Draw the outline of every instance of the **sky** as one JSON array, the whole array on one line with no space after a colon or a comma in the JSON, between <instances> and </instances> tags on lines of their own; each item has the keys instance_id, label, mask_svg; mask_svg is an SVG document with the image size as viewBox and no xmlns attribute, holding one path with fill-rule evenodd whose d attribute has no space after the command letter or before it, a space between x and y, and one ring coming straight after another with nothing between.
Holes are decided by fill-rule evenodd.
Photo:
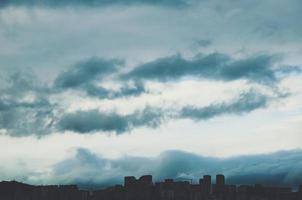
<instances>
[{"instance_id":1,"label":"sky","mask_svg":"<svg viewBox=\"0 0 302 200\"><path fill-rule=\"evenodd\" d=\"M239 184L263 183L268 184L298 185L302 183L302 44L302 27L299 22L302 17L302 2L298 0L224 0L51 0L39 1L5 0L0 3L0 180L16 180L33 184L78 184L84 186L107 186L123 182L123 176L152 174L157 181L167 178L198 180L203 174L225 173L228 182Z\"/></svg>"}]
</instances>

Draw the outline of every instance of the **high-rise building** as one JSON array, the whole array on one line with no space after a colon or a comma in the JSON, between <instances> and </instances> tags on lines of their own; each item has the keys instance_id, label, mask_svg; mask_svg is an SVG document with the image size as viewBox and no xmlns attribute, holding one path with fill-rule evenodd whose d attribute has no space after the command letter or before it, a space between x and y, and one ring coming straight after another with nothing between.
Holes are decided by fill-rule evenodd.
<instances>
[{"instance_id":1,"label":"high-rise building","mask_svg":"<svg viewBox=\"0 0 302 200\"><path fill-rule=\"evenodd\" d=\"M203 178L199 179L199 185L203 185L203 179L201 179Z\"/></svg>"},{"instance_id":2,"label":"high-rise building","mask_svg":"<svg viewBox=\"0 0 302 200\"><path fill-rule=\"evenodd\" d=\"M204 192L207 196L208 195L211 193L211 176L209 175L204 175L203 178L203 184Z\"/></svg>"},{"instance_id":3,"label":"high-rise building","mask_svg":"<svg viewBox=\"0 0 302 200\"><path fill-rule=\"evenodd\" d=\"M124 186L126 187L130 187L134 185L136 181L136 178L133 176L127 176L125 177L124 178Z\"/></svg>"},{"instance_id":4,"label":"high-rise building","mask_svg":"<svg viewBox=\"0 0 302 200\"><path fill-rule=\"evenodd\" d=\"M225 185L225 179L224 175L220 174L219 174L217 175L216 176L216 184L217 186L221 186Z\"/></svg>"},{"instance_id":5,"label":"high-rise building","mask_svg":"<svg viewBox=\"0 0 302 200\"><path fill-rule=\"evenodd\" d=\"M139 181L139 182L141 185L150 186L153 184L152 181L152 175L143 175L145 176L141 176L138 181Z\"/></svg>"},{"instance_id":6,"label":"high-rise building","mask_svg":"<svg viewBox=\"0 0 302 200\"><path fill-rule=\"evenodd\" d=\"M216 183L213 189L213 193L215 193L217 195L222 195L225 191L226 187L225 186L225 179L224 175L220 174L216 175Z\"/></svg>"}]
</instances>

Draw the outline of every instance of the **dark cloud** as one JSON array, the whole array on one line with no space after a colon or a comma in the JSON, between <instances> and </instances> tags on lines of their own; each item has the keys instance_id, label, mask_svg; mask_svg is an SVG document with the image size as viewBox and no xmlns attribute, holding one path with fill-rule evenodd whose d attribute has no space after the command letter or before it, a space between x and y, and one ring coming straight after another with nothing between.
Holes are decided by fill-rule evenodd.
<instances>
[{"instance_id":1,"label":"dark cloud","mask_svg":"<svg viewBox=\"0 0 302 200\"><path fill-rule=\"evenodd\" d=\"M142 82L135 81L132 87L123 87L118 91L112 91L105 89L102 95L100 92L102 87L97 88L93 83L97 76L96 74L102 74L99 76L104 76L104 72L111 73L111 69L100 69L94 65L77 65L80 69L71 68L70 73L63 72L56 81L55 88L48 87L37 80L30 74L15 74L11 75L8 81L8 86L1 90L2 94L0 101L0 128L6 130L10 136L22 136L35 135L39 137L46 135L54 131L71 131L79 133L92 133L100 131L105 132L113 132L119 134L130 131L139 127L158 127L165 119L177 119L188 118L196 120L204 120L226 114L241 114L250 112L259 108L265 107L271 99L263 94L254 91L250 91L243 93L237 98L229 102L216 103L205 107L198 108L191 106L187 106L179 110L179 108L172 108L168 109L157 107L146 107L145 109L128 114L122 115L115 112L101 112L97 110L80 111L76 111L72 113L67 113L58 105L50 102L50 96L55 92L61 91L65 87L69 88L71 87L83 89L84 84L86 91L89 96L101 96L105 98L117 98L139 94L145 90ZM82 78L78 80L77 77L83 74ZM88 66L87 68L82 66ZM93 66L91 70L90 66Z\"/></svg>"},{"instance_id":2,"label":"dark cloud","mask_svg":"<svg viewBox=\"0 0 302 200\"><path fill-rule=\"evenodd\" d=\"M224 103L220 103L212 104L208 106L200 108L199 108L192 106L188 106L183 108L180 113L180 117L183 118L190 118L196 120L204 120L212 118L218 116L226 114L241 114L250 112L257 109L262 108L266 106L270 100L268 96L262 94L252 90L247 92L240 94L238 98L237 99L230 102Z\"/></svg>"},{"instance_id":3,"label":"dark cloud","mask_svg":"<svg viewBox=\"0 0 302 200\"><path fill-rule=\"evenodd\" d=\"M116 59L108 60L103 59L99 58L93 58L77 63L68 70L60 74L56 79L54 84L57 88L61 88L65 89L70 88L77 88L90 83L94 81L101 80L114 72L121 66L122 62L122 61Z\"/></svg>"},{"instance_id":4,"label":"dark cloud","mask_svg":"<svg viewBox=\"0 0 302 200\"><path fill-rule=\"evenodd\" d=\"M123 86L117 90L107 89L98 84L110 76L113 76L117 74L124 63L121 60L115 59L108 60L100 58L92 58L87 60L80 62L72 66L66 71L58 75L58 76L54 82L54 91L61 92L67 89L79 90L85 92L88 96L93 97L104 99L110 99L126 97L131 96L136 96L146 92L144 85L141 81L126 81L122 82ZM115 79L116 82L120 81Z\"/></svg>"},{"instance_id":5,"label":"dark cloud","mask_svg":"<svg viewBox=\"0 0 302 200\"><path fill-rule=\"evenodd\" d=\"M87 133L99 131L104 131L120 133L131 130L132 128L136 128L142 126L157 127L161 122L162 118L161 113L156 109L148 108L143 109L145 110L135 112L131 114L126 115L122 115L112 112L101 112L97 110L82 111L78 111L73 113L68 113L62 116L58 124L58 128L64 131L68 130L80 133Z\"/></svg>"},{"instance_id":6,"label":"dark cloud","mask_svg":"<svg viewBox=\"0 0 302 200\"><path fill-rule=\"evenodd\" d=\"M184 59L179 55L159 59L152 62L140 65L128 73L121 76L121 67L124 63L117 59L111 59L93 58L77 63L58 75L52 86L45 85L30 73L15 73L7 77L6 86L0 89L2 94L0 98L0 128L6 130L9 135L16 136L36 135L40 136L45 135L55 130L71 131L81 133L89 133L101 131L108 132L123 133L142 126L154 127L159 126L164 119L178 119L187 118L197 120L205 120L222 115L233 114L240 115L267 106L269 102L285 96L278 93L278 80L291 72L301 73L301 69L295 66L279 67L274 67L275 56L261 55L239 60L235 60L223 54L215 53L196 57L191 60ZM275 97L269 97L254 90L243 93L237 98L229 102L213 103L206 107L187 106L180 108L157 108L151 107L125 115L121 115L114 112L100 112L96 110L84 111L77 111L73 113L66 113L64 109L49 101L52 94L60 94L67 90L74 90L83 92L89 97L94 97L105 99L125 98L131 96L137 96L148 92L144 85L146 80L163 81L176 80L187 76L213 80L230 81L240 79L245 79L249 81L270 85ZM109 79L122 85L119 89L108 89L101 85Z\"/></svg>"},{"instance_id":7,"label":"dark cloud","mask_svg":"<svg viewBox=\"0 0 302 200\"><path fill-rule=\"evenodd\" d=\"M239 97L229 102L216 103L208 106L199 108L191 106L187 106L181 109L180 111L176 109L162 109L154 107L148 107L141 111L137 111L131 114L125 115L121 115L114 112L101 112L97 110L79 111L63 115L58 123L59 130L67 130L82 133L88 133L100 131L109 132L115 132L119 134L141 126L156 127L160 125L163 120L168 119L183 119L187 118L195 120L207 120L221 115L232 114L240 114L247 113L266 106L272 98L252 90L251 91L245 92L239 95Z\"/></svg>"},{"instance_id":8,"label":"dark cloud","mask_svg":"<svg viewBox=\"0 0 302 200\"><path fill-rule=\"evenodd\" d=\"M0 129L5 129L9 135L14 136L23 136L34 135L41 136L50 133L54 116L55 105L48 101L48 94L49 88L41 83L33 76L29 73L14 73L7 76L8 82L8 87L1 90L0 103Z\"/></svg>"},{"instance_id":9,"label":"dark cloud","mask_svg":"<svg viewBox=\"0 0 302 200\"><path fill-rule=\"evenodd\" d=\"M100 58L93 58L76 64L70 67L70 69L60 74L56 79L54 83L54 89L61 91L67 89L71 89L83 91L89 96L104 99L110 99L127 97L132 96L137 96L147 92L144 85L146 80L158 81L162 82L169 81L176 81L185 77L218 81L231 81L241 79L246 80L250 82L262 84L277 88L278 81L282 78L293 72L301 72L301 68L294 66L280 66L276 67L278 56L268 55L263 54L249 57L242 59L234 59L225 54L214 53L206 55L198 55L191 59L186 59L179 55L161 58L138 66L131 71L122 75L120 70L123 63L121 60L108 60ZM104 79L109 77L123 86L117 90L107 89L100 84Z\"/></svg>"},{"instance_id":10,"label":"dark cloud","mask_svg":"<svg viewBox=\"0 0 302 200\"><path fill-rule=\"evenodd\" d=\"M107 186L123 182L123 176L129 175L133 175L138 177L145 174L152 174L157 181L166 178L182 179L189 178L193 178L196 182L203 174L209 174L214 175L218 173L226 174L227 182L238 184L251 184L260 183L274 185L298 185L302 180L302 154L301 150L282 151L274 153L234 157L223 159L212 157L205 157L190 153L179 151L167 151L160 154L159 156L151 158L143 157L134 157L128 156L117 159L107 159L93 153L86 149L78 149L75 157L63 161L56 164L53 169L52 175L57 180L67 183L77 183L81 185L90 185Z\"/></svg>"},{"instance_id":11,"label":"dark cloud","mask_svg":"<svg viewBox=\"0 0 302 200\"><path fill-rule=\"evenodd\" d=\"M160 5L164 6L175 7L184 6L188 4L188 0L126 0L128 1L122 0L43 0L45 1L37 0L25 0L27 1L19 0L1 0L0 3L0 8L3 7L1 8L12 6L23 6L34 7L32 6L41 7L51 7L55 8L60 7L73 6L77 7L78 6L92 7L96 6L99 7L118 4L119 5L142 5L146 4L149 5Z\"/></svg>"},{"instance_id":12,"label":"dark cloud","mask_svg":"<svg viewBox=\"0 0 302 200\"><path fill-rule=\"evenodd\" d=\"M145 88L143 83L140 81L136 81L132 84L125 83L122 87L117 90L113 90L107 89L103 87L94 85L95 84L87 84L83 87L80 88L90 97L95 97L103 99L110 99L123 98L133 96L138 96L144 93L148 93L148 92Z\"/></svg>"},{"instance_id":13,"label":"dark cloud","mask_svg":"<svg viewBox=\"0 0 302 200\"><path fill-rule=\"evenodd\" d=\"M275 68L276 61L278 60L278 56L268 55L257 55L241 59L234 59L225 54L214 53L206 55L199 55L191 59L186 59L179 55L161 58L138 66L133 70L123 76L123 78L133 78L145 80L170 81L176 80L187 76L210 80L229 81L243 79L253 82L265 84L274 84L279 80L276 73L280 72L280 68ZM287 73L291 71L291 67L282 66L282 72Z\"/></svg>"}]
</instances>

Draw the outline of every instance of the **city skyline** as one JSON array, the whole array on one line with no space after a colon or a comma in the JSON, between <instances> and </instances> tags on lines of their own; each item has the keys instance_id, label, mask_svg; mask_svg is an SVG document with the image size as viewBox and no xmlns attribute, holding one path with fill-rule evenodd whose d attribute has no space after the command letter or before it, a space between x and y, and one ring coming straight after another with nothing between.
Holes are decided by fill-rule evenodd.
<instances>
[{"instance_id":1,"label":"city skyline","mask_svg":"<svg viewBox=\"0 0 302 200\"><path fill-rule=\"evenodd\" d=\"M302 199L302 185L300 185L295 189L288 187L280 187L277 182L275 186L258 184L250 185L236 185L228 184L223 174L217 174L213 184L211 175L203 175L203 177L199 179L198 183L193 183L192 180L180 181L181 180L175 181L172 179L165 179L164 181L154 182L152 175L144 175L138 178L131 176L125 176L124 179L123 185L119 185L117 184L106 188L96 189L98 188L80 189L75 185L42 185L35 186L13 181L8 182L6 181L0 182L0 198L4 200L22 200L26 199L33 200L107 200L179 200L252 200L262 199L269 200L298 200Z\"/></svg>"}]
</instances>

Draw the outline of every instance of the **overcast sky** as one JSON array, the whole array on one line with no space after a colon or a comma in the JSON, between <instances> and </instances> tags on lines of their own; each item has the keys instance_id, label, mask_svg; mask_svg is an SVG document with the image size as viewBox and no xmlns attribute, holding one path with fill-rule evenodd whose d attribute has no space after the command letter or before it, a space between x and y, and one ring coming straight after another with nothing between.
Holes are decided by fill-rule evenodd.
<instances>
[{"instance_id":1,"label":"overcast sky","mask_svg":"<svg viewBox=\"0 0 302 200\"><path fill-rule=\"evenodd\" d=\"M225 173L233 183L268 182L279 181L284 184L296 184L302 181L297 176L302 174L301 150L302 144L302 27L299 22L302 17L302 2L298 0L224 0L128 0L62 0L30 1L13 0L0 2L0 180L14 179L35 184L48 184L71 183L105 185L120 183L124 175L142 175L149 172L157 178L197 178L203 174ZM263 173L272 177L263 179Z\"/></svg>"}]
</instances>

